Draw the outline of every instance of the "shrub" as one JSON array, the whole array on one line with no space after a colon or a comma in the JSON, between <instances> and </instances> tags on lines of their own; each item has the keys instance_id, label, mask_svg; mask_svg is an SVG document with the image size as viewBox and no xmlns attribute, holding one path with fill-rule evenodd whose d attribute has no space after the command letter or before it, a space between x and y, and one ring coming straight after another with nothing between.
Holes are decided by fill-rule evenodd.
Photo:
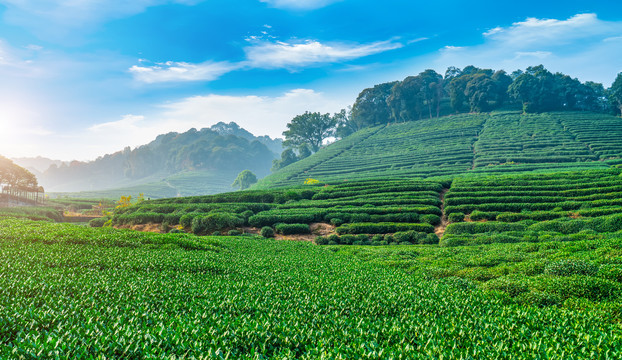
<instances>
[{"instance_id":1,"label":"shrub","mask_svg":"<svg viewBox=\"0 0 622 360\"><path fill-rule=\"evenodd\" d=\"M544 270L544 273L548 275L564 276L579 275L585 275L592 276L596 275L599 270L597 266L588 262L580 260L568 259L553 262L547 265Z\"/></svg>"},{"instance_id":2,"label":"shrub","mask_svg":"<svg viewBox=\"0 0 622 360\"><path fill-rule=\"evenodd\" d=\"M243 225L244 220L233 214L227 213L220 212L216 213L211 213L207 215L195 217L192 221L192 232L195 234L202 234Z\"/></svg>"},{"instance_id":3,"label":"shrub","mask_svg":"<svg viewBox=\"0 0 622 360\"><path fill-rule=\"evenodd\" d=\"M609 280L589 276L579 275L573 275L571 276L559 276L534 278L538 282L534 285L547 293L555 295L562 299L573 298L586 298L592 300L602 300L619 296L620 294L620 284Z\"/></svg>"},{"instance_id":4,"label":"shrub","mask_svg":"<svg viewBox=\"0 0 622 360\"><path fill-rule=\"evenodd\" d=\"M520 223L489 222L468 222L466 223L453 223L448 225L446 229L445 234L469 234L486 233L496 231L496 232L519 231L524 231L527 225Z\"/></svg>"},{"instance_id":5,"label":"shrub","mask_svg":"<svg viewBox=\"0 0 622 360\"><path fill-rule=\"evenodd\" d=\"M273 238L275 234L273 228L268 226L265 226L264 228L263 226L260 232L261 236L262 236L265 238Z\"/></svg>"},{"instance_id":6,"label":"shrub","mask_svg":"<svg viewBox=\"0 0 622 360\"><path fill-rule=\"evenodd\" d=\"M365 234L358 234L360 235L356 235L357 241L359 241L363 244L366 244L369 240L369 236Z\"/></svg>"},{"instance_id":7,"label":"shrub","mask_svg":"<svg viewBox=\"0 0 622 360\"><path fill-rule=\"evenodd\" d=\"M383 235L378 234L374 235L371 239L373 241L374 241L378 242L383 241L384 238Z\"/></svg>"},{"instance_id":8,"label":"shrub","mask_svg":"<svg viewBox=\"0 0 622 360\"><path fill-rule=\"evenodd\" d=\"M562 301L560 297L554 294L550 294L545 292L533 291L528 291L530 292L525 292L516 297L516 299L520 304L534 306L542 308L543 307L559 305Z\"/></svg>"},{"instance_id":9,"label":"shrub","mask_svg":"<svg viewBox=\"0 0 622 360\"><path fill-rule=\"evenodd\" d=\"M463 222L465 217L465 214L461 212L456 212L458 213L453 213L449 214L448 218L449 222L455 223L459 222Z\"/></svg>"},{"instance_id":10,"label":"shrub","mask_svg":"<svg viewBox=\"0 0 622 360\"><path fill-rule=\"evenodd\" d=\"M335 234L332 234L328 236L329 243L330 242L334 242L336 244L340 244L340 238L339 236Z\"/></svg>"},{"instance_id":11,"label":"shrub","mask_svg":"<svg viewBox=\"0 0 622 360\"><path fill-rule=\"evenodd\" d=\"M337 227L343 225L344 223L344 221L342 219L338 218L333 218L329 220L332 225Z\"/></svg>"},{"instance_id":12,"label":"shrub","mask_svg":"<svg viewBox=\"0 0 622 360\"><path fill-rule=\"evenodd\" d=\"M496 218L498 213L496 212L485 212L477 210L474 210L470 215L470 220L475 221L485 220L494 221Z\"/></svg>"},{"instance_id":13,"label":"shrub","mask_svg":"<svg viewBox=\"0 0 622 360\"><path fill-rule=\"evenodd\" d=\"M439 237L434 233L428 233L425 238L419 240L420 245L421 244L425 244L430 245L439 244Z\"/></svg>"},{"instance_id":14,"label":"shrub","mask_svg":"<svg viewBox=\"0 0 622 360\"><path fill-rule=\"evenodd\" d=\"M308 234L310 233L310 229L308 224L284 224L280 223L282 224L277 224L275 227L276 232L280 234L286 235L297 234Z\"/></svg>"},{"instance_id":15,"label":"shrub","mask_svg":"<svg viewBox=\"0 0 622 360\"><path fill-rule=\"evenodd\" d=\"M464 237L458 236L445 235L439 242L439 246L446 247L453 247L466 245L468 241L468 239Z\"/></svg>"},{"instance_id":16,"label":"shrub","mask_svg":"<svg viewBox=\"0 0 622 360\"><path fill-rule=\"evenodd\" d=\"M434 228L431 224L411 223L351 223L349 224L345 224L337 228L336 231L339 234L383 234L403 231L414 230L428 233L433 232Z\"/></svg>"},{"instance_id":17,"label":"shrub","mask_svg":"<svg viewBox=\"0 0 622 360\"><path fill-rule=\"evenodd\" d=\"M230 236L237 236L241 235L241 232L238 230L233 229L227 232L229 233L226 233Z\"/></svg>"},{"instance_id":18,"label":"shrub","mask_svg":"<svg viewBox=\"0 0 622 360\"><path fill-rule=\"evenodd\" d=\"M194 217L198 216L200 214L192 212L194 213L187 213L180 217L179 224L183 226L183 227L187 229L191 228Z\"/></svg>"},{"instance_id":19,"label":"shrub","mask_svg":"<svg viewBox=\"0 0 622 360\"><path fill-rule=\"evenodd\" d=\"M427 223L431 225L437 225L441 223L441 219L438 215L432 214L426 214L420 216L420 222L425 223Z\"/></svg>"},{"instance_id":20,"label":"shrub","mask_svg":"<svg viewBox=\"0 0 622 360\"><path fill-rule=\"evenodd\" d=\"M318 245L328 245L329 241L326 237L321 236L317 236L315 239L315 243Z\"/></svg>"},{"instance_id":21,"label":"shrub","mask_svg":"<svg viewBox=\"0 0 622 360\"><path fill-rule=\"evenodd\" d=\"M89 226L92 227L103 227L106 222L111 219L108 217L101 217L99 218L93 219L89 221Z\"/></svg>"},{"instance_id":22,"label":"shrub","mask_svg":"<svg viewBox=\"0 0 622 360\"><path fill-rule=\"evenodd\" d=\"M212 236L221 236L221 232L219 231L214 231L212 234Z\"/></svg>"},{"instance_id":23,"label":"shrub","mask_svg":"<svg viewBox=\"0 0 622 360\"><path fill-rule=\"evenodd\" d=\"M622 282L622 265L618 264L605 264L601 265L597 275L602 278L618 282Z\"/></svg>"},{"instance_id":24,"label":"shrub","mask_svg":"<svg viewBox=\"0 0 622 360\"><path fill-rule=\"evenodd\" d=\"M487 282L482 287L487 290L491 290L502 291L513 297L515 297L529 290L529 288L524 277L516 275L508 275L510 276L505 276L494 279Z\"/></svg>"},{"instance_id":25,"label":"shrub","mask_svg":"<svg viewBox=\"0 0 622 360\"><path fill-rule=\"evenodd\" d=\"M355 235L344 235L340 237L338 243L342 244L343 245L351 245L357 240Z\"/></svg>"}]
</instances>

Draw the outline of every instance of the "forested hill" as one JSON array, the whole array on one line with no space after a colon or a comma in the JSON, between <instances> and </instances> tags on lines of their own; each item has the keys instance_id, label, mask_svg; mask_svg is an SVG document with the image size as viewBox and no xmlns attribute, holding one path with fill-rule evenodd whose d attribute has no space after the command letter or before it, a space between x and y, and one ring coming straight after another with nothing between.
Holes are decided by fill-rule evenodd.
<instances>
[{"instance_id":1,"label":"forested hill","mask_svg":"<svg viewBox=\"0 0 622 360\"><path fill-rule=\"evenodd\" d=\"M211 193L231 190L230 185L241 170L249 169L259 176L267 175L272 161L281 150L281 140L254 136L234 123L219 123L209 128L198 130L192 129L184 133L173 132L158 136L154 141L132 150L128 147L121 151L103 156L91 162L82 162L76 161L58 166L54 164L40 175L39 181L48 191L57 192L97 191L122 187L136 187L139 191L140 185L159 183L158 187L171 188L163 193L157 191L149 195L157 197L162 196L189 195L199 193ZM167 179L171 177L178 179L181 173L185 178L194 176L198 173L203 177L203 181L185 182L183 191L174 187ZM205 184L207 178L218 179L217 183ZM145 187L145 192L149 194L149 187Z\"/></svg>"},{"instance_id":2,"label":"forested hill","mask_svg":"<svg viewBox=\"0 0 622 360\"><path fill-rule=\"evenodd\" d=\"M308 177L324 182L337 182L362 179L430 178L466 174L522 172L543 170L552 171L568 169L603 168L622 163L622 119L611 115L586 112L558 112L535 114L516 112L494 112L487 114L464 114L400 123L394 123L366 128L323 148L313 155L285 167L260 181L254 188L276 187L302 184Z\"/></svg>"}]
</instances>

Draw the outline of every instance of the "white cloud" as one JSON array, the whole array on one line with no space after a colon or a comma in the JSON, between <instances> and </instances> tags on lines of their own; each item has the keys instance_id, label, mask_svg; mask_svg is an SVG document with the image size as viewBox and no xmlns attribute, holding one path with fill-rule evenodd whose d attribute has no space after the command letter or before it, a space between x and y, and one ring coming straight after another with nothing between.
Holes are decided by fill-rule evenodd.
<instances>
[{"instance_id":1,"label":"white cloud","mask_svg":"<svg viewBox=\"0 0 622 360\"><path fill-rule=\"evenodd\" d=\"M123 116L120 120L109 122L97 124L92 126L88 128L89 131L94 132L103 132L112 131L116 132L131 129L138 129L138 123L144 120L146 118L141 115L135 115L129 114Z\"/></svg>"},{"instance_id":2,"label":"white cloud","mask_svg":"<svg viewBox=\"0 0 622 360\"><path fill-rule=\"evenodd\" d=\"M469 65L511 71L542 63L551 71L561 71L574 77L578 77L583 81L589 80L601 82L606 86L610 85L619 69L619 60L622 56L622 22L605 21L600 19L594 14L578 14L565 20L529 18L506 27L497 27L483 33L484 43L480 45L459 47L447 46L440 50L440 55L435 63L435 68L442 70L448 66L457 66L462 67Z\"/></svg>"},{"instance_id":3,"label":"white cloud","mask_svg":"<svg viewBox=\"0 0 622 360\"><path fill-rule=\"evenodd\" d=\"M86 0L0 0L0 4L7 7L3 15L5 21L12 24L26 27L35 31L38 35L47 39L63 40L68 41L68 37L79 37L87 30L108 20L121 18L141 13L148 7L172 3L177 3L191 5L203 0L200 0ZM78 33L75 29L81 29Z\"/></svg>"},{"instance_id":4,"label":"white cloud","mask_svg":"<svg viewBox=\"0 0 622 360\"><path fill-rule=\"evenodd\" d=\"M308 40L303 42L260 42L245 48L248 63L250 67L268 69L283 68L294 69L319 64L351 60L399 48L404 45L390 40L364 44L327 43L325 44L315 41Z\"/></svg>"},{"instance_id":5,"label":"white cloud","mask_svg":"<svg viewBox=\"0 0 622 360\"><path fill-rule=\"evenodd\" d=\"M308 10L321 8L342 0L260 0L261 2L266 3L273 7L279 8Z\"/></svg>"},{"instance_id":6,"label":"white cloud","mask_svg":"<svg viewBox=\"0 0 622 360\"><path fill-rule=\"evenodd\" d=\"M208 61L203 63L197 64L182 62L174 62L158 63L152 66L134 65L129 70L137 81L146 83L197 81L211 81L233 70L258 68L265 69L278 69L283 68L293 71L308 67L351 60L403 47L401 43L392 40L382 41L365 44L348 44L336 42L323 44L318 41L287 42L260 40L258 36L245 39L253 44L244 48L246 55L246 60L237 63ZM138 59L141 64L145 63L146 59Z\"/></svg>"},{"instance_id":7,"label":"white cloud","mask_svg":"<svg viewBox=\"0 0 622 360\"><path fill-rule=\"evenodd\" d=\"M527 18L525 21L513 23L510 27L504 28L498 27L483 34L493 40L519 47L550 45L557 46L564 45L577 40L607 34L615 34L619 32L620 28L618 24L599 20L595 14L592 13L578 14L566 20Z\"/></svg>"},{"instance_id":8,"label":"white cloud","mask_svg":"<svg viewBox=\"0 0 622 360\"><path fill-rule=\"evenodd\" d=\"M146 83L171 82L196 81L209 81L214 80L227 73L240 67L239 66L228 62L206 62L198 64L194 64L183 62L167 62L149 66L142 66L134 65L129 70L133 75L136 80Z\"/></svg>"}]
</instances>

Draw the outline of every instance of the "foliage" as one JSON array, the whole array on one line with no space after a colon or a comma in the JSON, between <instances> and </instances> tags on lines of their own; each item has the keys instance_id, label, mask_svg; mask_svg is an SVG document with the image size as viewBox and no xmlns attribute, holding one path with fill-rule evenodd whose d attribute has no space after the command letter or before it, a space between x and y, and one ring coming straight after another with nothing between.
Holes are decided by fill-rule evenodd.
<instances>
[{"instance_id":1,"label":"foliage","mask_svg":"<svg viewBox=\"0 0 622 360\"><path fill-rule=\"evenodd\" d=\"M0 156L0 188L4 185L17 190L36 191L38 190L38 185L36 177L29 171L15 164L6 157Z\"/></svg>"},{"instance_id":2,"label":"foliage","mask_svg":"<svg viewBox=\"0 0 622 360\"><path fill-rule=\"evenodd\" d=\"M304 184L307 185L312 185L319 184L319 180L314 179L310 178L306 178L308 179L305 179Z\"/></svg>"},{"instance_id":3,"label":"foliage","mask_svg":"<svg viewBox=\"0 0 622 360\"><path fill-rule=\"evenodd\" d=\"M273 228L268 226L265 226L261 228L260 234L265 238L273 238L275 233Z\"/></svg>"},{"instance_id":4,"label":"foliage","mask_svg":"<svg viewBox=\"0 0 622 360\"><path fill-rule=\"evenodd\" d=\"M317 152L325 139L333 135L336 124L336 119L329 114L325 114L306 112L304 114L294 117L291 122L287 124L288 130L284 131L285 140L284 145L288 147L298 147L304 145L308 145L313 152Z\"/></svg>"},{"instance_id":5,"label":"foliage","mask_svg":"<svg viewBox=\"0 0 622 360\"><path fill-rule=\"evenodd\" d=\"M609 96L611 100L610 100L613 106L617 107L617 111L622 117L622 72L618 74L609 91Z\"/></svg>"},{"instance_id":6,"label":"foliage","mask_svg":"<svg viewBox=\"0 0 622 360\"><path fill-rule=\"evenodd\" d=\"M309 234L310 232L309 225L307 224L299 224L293 223L295 224L277 224L275 227L276 232L280 234L286 235L299 234Z\"/></svg>"},{"instance_id":7,"label":"foliage","mask_svg":"<svg viewBox=\"0 0 622 360\"><path fill-rule=\"evenodd\" d=\"M249 170L243 170L237 177L231 186L234 187L239 187L241 191L242 190L246 189L252 185L253 184L257 182L257 178L255 174Z\"/></svg>"}]
</instances>

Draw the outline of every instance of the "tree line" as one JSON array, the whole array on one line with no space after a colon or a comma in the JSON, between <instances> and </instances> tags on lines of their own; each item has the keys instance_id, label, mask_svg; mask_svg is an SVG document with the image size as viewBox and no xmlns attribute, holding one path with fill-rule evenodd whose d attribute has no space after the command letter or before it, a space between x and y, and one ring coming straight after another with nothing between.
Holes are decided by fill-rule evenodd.
<instances>
[{"instance_id":1,"label":"tree line","mask_svg":"<svg viewBox=\"0 0 622 360\"><path fill-rule=\"evenodd\" d=\"M366 127L438 117L445 115L468 112L477 113L501 109L521 110L525 113L535 113L553 111L585 111L615 114L622 114L622 73L618 74L612 86L607 89L601 84L589 81L583 82L559 72L551 73L542 64L508 74L503 70L481 69L470 65L463 69L449 67L443 76L430 68L414 76L408 76L404 80L384 83L362 90L352 106L332 115L315 112L306 112L293 118L285 132L284 150L280 158L273 161L273 171L309 156L320 149L325 140L333 137L340 139Z\"/></svg>"}]
</instances>

